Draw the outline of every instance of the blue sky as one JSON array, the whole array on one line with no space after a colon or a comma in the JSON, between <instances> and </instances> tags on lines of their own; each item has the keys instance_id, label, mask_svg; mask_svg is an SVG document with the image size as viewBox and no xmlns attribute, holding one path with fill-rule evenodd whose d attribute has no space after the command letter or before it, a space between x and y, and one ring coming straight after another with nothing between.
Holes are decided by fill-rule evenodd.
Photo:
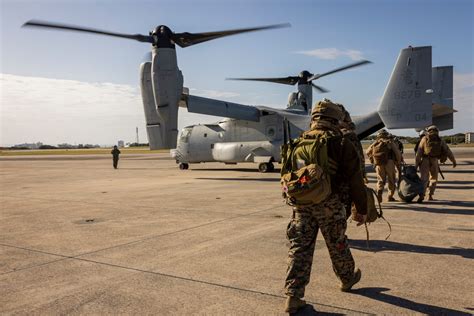
<instances>
[{"instance_id":1,"label":"blue sky","mask_svg":"<svg viewBox=\"0 0 474 316\"><path fill-rule=\"evenodd\" d=\"M142 139L145 138L143 112L138 89L138 67L150 45L133 41L69 32L47 31L19 27L28 19L39 19L93 27L117 32L146 34L157 25L164 24L176 32L200 32L287 22L292 24L292 28L238 35L178 50L178 63L184 75L185 86L192 88L192 93L211 96L236 102L284 107L288 93L293 91L292 87L273 84L225 81L225 77L280 76L295 75L305 69L315 73L322 72L353 62L352 57L370 59L374 64L321 79L316 83L332 91L314 98L328 97L345 104L352 114L364 114L376 108L400 49L409 46L433 45L433 65L455 65L455 107L461 112L456 115L455 131L473 130L474 14L474 0L420 1L347 0L317 1L79 1L74 0L52 1L1 0L1 54L2 120L0 143L4 145L29 141L113 144L118 139L133 140L135 126L139 127ZM192 123L214 121L215 118L183 114L180 126ZM78 95L90 94L80 102L71 102L71 88ZM314 50L320 53L311 56L299 53Z\"/></svg>"}]
</instances>

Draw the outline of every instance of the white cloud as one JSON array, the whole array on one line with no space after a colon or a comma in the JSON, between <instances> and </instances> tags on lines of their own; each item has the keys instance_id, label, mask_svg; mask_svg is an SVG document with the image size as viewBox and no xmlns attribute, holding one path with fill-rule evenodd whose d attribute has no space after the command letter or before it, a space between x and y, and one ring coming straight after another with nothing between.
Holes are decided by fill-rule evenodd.
<instances>
[{"instance_id":1,"label":"white cloud","mask_svg":"<svg viewBox=\"0 0 474 316\"><path fill-rule=\"evenodd\" d=\"M135 127L139 128L140 141L146 141L145 122L141 97L139 88L134 86L108 83L91 83L69 80L28 77L6 74L0 74L0 145L12 145L20 143L40 141L47 144L70 143L114 144L118 140L135 141ZM179 128L196 123L209 123L218 121L220 118L189 113L181 109L179 115L178 124ZM193 94L214 98L234 98L239 93L191 89Z\"/></svg>"},{"instance_id":2,"label":"white cloud","mask_svg":"<svg viewBox=\"0 0 474 316\"><path fill-rule=\"evenodd\" d=\"M194 88L190 88L191 95L192 94L198 96L209 98L217 99L222 98L234 98L240 96L240 94L235 92L231 92L212 90L202 90Z\"/></svg>"},{"instance_id":3,"label":"white cloud","mask_svg":"<svg viewBox=\"0 0 474 316\"><path fill-rule=\"evenodd\" d=\"M317 49L305 51L298 51L295 53L303 54L305 55L327 60L332 60L336 59L340 57L347 57L353 60L359 60L364 59L361 51L352 49L346 50L342 50L335 48L320 48L322 49Z\"/></svg>"},{"instance_id":4,"label":"white cloud","mask_svg":"<svg viewBox=\"0 0 474 316\"><path fill-rule=\"evenodd\" d=\"M90 83L68 80L27 77L5 74L1 74L0 78L1 96L1 133L0 142L3 146L19 143L40 141L45 143L54 144L66 142L75 143L111 144L120 139L127 141L134 140L136 126L143 129L144 123L142 106L138 88L126 85L106 83ZM145 130L140 133L140 139L145 139Z\"/></svg>"}]
</instances>

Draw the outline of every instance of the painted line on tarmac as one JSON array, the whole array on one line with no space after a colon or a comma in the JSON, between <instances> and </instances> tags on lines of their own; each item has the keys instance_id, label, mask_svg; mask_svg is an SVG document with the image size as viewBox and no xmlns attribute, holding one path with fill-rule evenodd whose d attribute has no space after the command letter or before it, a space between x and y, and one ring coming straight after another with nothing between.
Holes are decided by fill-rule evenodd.
<instances>
[{"instance_id":1,"label":"painted line on tarmac","mask_svg":"<svg viewBox=\"0 0 474 316\"><path fill-rule=\"evenodd\" d=\"M202 284L233 290L249 293L263 295L276 298L286 299L286 296L245 288L202 280L169 274L154 271L146 270L130 267L98 261L89 259L79 258L74 258L74 260L82 261L97 264L118 268L130 271L134 271L143 273L156 275L169 278L190 282ZM334 309L342 310L354 313L358 313L366 315L374 315L374 314L358 310L350 309L342 307L332 305L306 301L310 304L318 306L328 307Z\"/></svg>"},{"instance_id":2,"label":"painted line on tarmac","mask_svg":"<svg viewBox=\"0 0 474 316\"><path fill-rule=\"evenodd\" d=\"M250 216L283 207L286 207L286 205L282 205L280 206L272 206L272 207L244 214L241 214L234 216L217 220L186 228L179 230L161 234L153 235L145 238L100 249L72 256L70 256L39 250L0 243L0 246L8 247L22 250L44 254L59 257L62 259L55 260L48 262L23 268L2 273L0 275L4 275L38 267L64 260L70 259L83 260L88 260L79 257L94 254L104 251L121 247L139 243L158 238L188 231L195 229L200 228L218 223L243 217Z\"/></svg>"},{"instance_id":3,"label":"painted line on tarmac","mask_svg":"<svg viewBox=\"0 0 474 316\"><path fill-rule=\"evenodd\" d=\"M74 256L74 258L78 258L87 255L93 254L107 250L113 249L115 248L129 245L139 243L157 238L158 238L184 232L195 229L231 220L244 217L249 216L283 207L286 207L286 205L279 206L272 206L272 207L244 214L242 214L209 222L194 226L171 232L155 235L139 240L126 243L120 244L102 249L81 254Z\"/></svg>"}]
</instances>

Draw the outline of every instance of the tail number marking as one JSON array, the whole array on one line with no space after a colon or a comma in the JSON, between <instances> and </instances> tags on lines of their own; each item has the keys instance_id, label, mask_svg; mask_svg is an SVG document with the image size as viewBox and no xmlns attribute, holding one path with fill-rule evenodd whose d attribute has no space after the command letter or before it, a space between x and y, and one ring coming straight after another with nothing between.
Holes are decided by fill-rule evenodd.
<instances>
[{"instance_id":1,"label":"tail number marking","mask_svg":"<svg viewBox=\"0 0 474 316\"><path fill-rule=\"evenodd\" d=\"M421 90L406 90L402 91L398 91L394 92L394 99L407 99L420 98L421 96Z\"/></svg>"}]
</instances>

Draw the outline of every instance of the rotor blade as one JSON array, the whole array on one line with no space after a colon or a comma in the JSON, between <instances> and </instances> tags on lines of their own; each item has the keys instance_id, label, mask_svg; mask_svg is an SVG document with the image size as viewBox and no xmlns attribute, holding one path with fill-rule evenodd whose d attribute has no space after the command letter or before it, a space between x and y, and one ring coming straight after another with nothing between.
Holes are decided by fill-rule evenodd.
<instances>
[{"instance_id":1,"label":"rotor blade","mask_svg":"<svg viewBox=\"0 0 474 316\"><path fill-rule=\"evenodd\" d=\"M25 27L37 27L62 30L82 32L97 34L130 39L139 41L144 42L153 43L153 39L151 36L147 36L139 34L126 34L110 32L91 28L88 28L70 25L36 20L31 20L22 25Z\"/></svg>"},{"instance_id":2,"label":"rotor blade","mask_svg":"<svg viewBox=\"0 0 474 316\"><path fill-rule=\"evenodd\" d=\"M315 84L311 82L311 85L321 93L326 93L330 91L320 86L316 85Z\"/></svg>"},{"instance_id":3,"label":"rotor blade","mask_svg":"<svg viewBox=\"0 0 474 316\"><path fill-rule=\"evenodd\" d=\"M243 33L271 29L282 28L292 26L288 23L283 24L278 24L259 27L229 30L213 32L199 33L190 33L186 32L182 33L173 33L172 38L175 43L181 47L186 47L222 37L227 36Z\"/></svg>"},{"instance_id":4,"label":"rotor blade","mask_svg":"<svg viewBox=\"0 0 474 316\"><path fill-rule=\"evenodd\" d=\"M233 80L252 81L259 81L276 83L290 85L295 85L298 81L299 77L295 76L288 76L290 77L272 78L226 78L226 80Z\"/></svg>"},{"instance_id":5,"label":"rotor blade","mask_svg":"<svg viewBox=\"0 0 474 316\"><path fill-rule=\"evenodd\" d=\"M345 70L356 67L366 64L372 63L372 62L367 60L363 60L343 67L338 68L322 74L317 74L309 78L308 81L309 82L331 74Z\"/></svg>"}]
</instances>

